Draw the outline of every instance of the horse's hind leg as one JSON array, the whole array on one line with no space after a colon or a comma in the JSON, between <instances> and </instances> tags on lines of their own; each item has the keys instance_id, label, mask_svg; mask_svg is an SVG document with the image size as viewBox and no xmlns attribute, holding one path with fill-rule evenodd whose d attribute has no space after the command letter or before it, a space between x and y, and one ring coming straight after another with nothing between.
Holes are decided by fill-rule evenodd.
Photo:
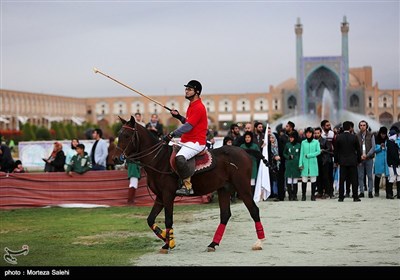
<instances>
[{"instance_id":1,"label":"horse's hind leg","mask_svg":"<svg viewBox=\"0 0 400 280\"><path fill-rule=\"evenodd\" d=\"M255 224L256 231L258 240L256 242L251 249L256 250L261 250L262 248L262 243L265 239L265 235L262 223L261 222L259 213L259 209L253 199L252 193L251 192L251 188L248 188L248 191L244 190L243 189L243 188L239 190L239 195L241 196L242 200L249 212ZM247 182L243 182L244 185Z\"/></svg>"},{"instance_id":2,"label":"horse's hind leg","mask_svg":"<svg viewBox=\"0 0 400 280\"><path fill-rule=\"evenodd\" d=\"M220 222L214 235L213 241L208 245L207 251L210 252L214 252L215 250L215 246L219 245L220 242L222 238L227 224L231 216L230 203L230 192L229 192L223 188L219 189L218 190L218 197L220 209Z\"/></svg>"},{"instance_id":3,"label":"horse's hind leg","mask_svg":"<svg viewBox=\"0 0 400 280\"><path fill-rule=\"evenodd\" d=\"M154 203L150 213L147 219L147 222L149 226L153 231L156 235L158 237L164 241L165 243L166 237L166 231L161 229L155 222L156 217L157 217L164 207L162 201L157 197L155 202Z\"/></svg>"},{"instance_id":4,"label":"horse's hind leg","mask_svg":"<svg viewBox=\"0 0 400 280\"><path fill-rule=\"evenodd\" d=\"M175 247L175 243L173 231L173 206L175 195L175 191L170 195L164 195L163 204L164 202L165 220L165 228L166 226L165 235L165 243L160 250L160 253L168 253L168 249L172 249Z\"/></svg>"}]
</instances>

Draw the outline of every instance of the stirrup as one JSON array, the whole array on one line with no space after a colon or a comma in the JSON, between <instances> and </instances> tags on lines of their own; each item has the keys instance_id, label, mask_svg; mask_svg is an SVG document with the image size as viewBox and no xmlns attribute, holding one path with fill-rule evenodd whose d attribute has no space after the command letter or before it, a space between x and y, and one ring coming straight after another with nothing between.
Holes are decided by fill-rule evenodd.
<instances>
[{"instance_id":1,"label":"stirrup","mask_svg":"<svg viewBox=\"0 0 400 280\"><path fill-rule=\"evenodd\" d=\"M193 195L194 193L193 189L192 188L190 189L185 188L187 187L182 187L182 188L177 190L176 193L176 195L187 196Z\"/></svg>"}]
</instances>

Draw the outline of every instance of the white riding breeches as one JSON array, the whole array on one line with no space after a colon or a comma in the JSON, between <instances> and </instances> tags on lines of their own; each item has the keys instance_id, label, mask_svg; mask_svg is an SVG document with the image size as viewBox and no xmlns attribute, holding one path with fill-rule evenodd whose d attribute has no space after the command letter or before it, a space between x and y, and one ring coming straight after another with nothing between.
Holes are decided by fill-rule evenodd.
<instances>
[{"instance_id":1,"label":"white riding breeches","mask_svg":"<svg viewBox=\"0 0 400 280\"><path fill-rule=\"evenodd\" d=\"M191 142L188 142L184 143L179 143L182 144L181 148L178 152L176 156L184 156L186 160L188 160L192 158L199 153L204 150L205 146L206 145L201 145L197 142L195 143Z\"/></svg>"},{"instance_id":2,"label":"white riding breeches","mask_svg":"<svg viewBox=\"0 0 400 280\"><path fill-rule=\"evenodd\" d=\"M129 188L133 188L137 189L138 187L138 178L134 177L131 177L130 179Z\"/></svg>"}]
</instances>

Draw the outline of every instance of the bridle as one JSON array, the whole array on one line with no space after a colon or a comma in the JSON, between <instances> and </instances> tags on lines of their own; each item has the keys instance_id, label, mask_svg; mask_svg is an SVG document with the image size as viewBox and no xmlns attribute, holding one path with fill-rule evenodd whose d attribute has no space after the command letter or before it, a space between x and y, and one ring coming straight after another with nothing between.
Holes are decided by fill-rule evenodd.
<instances>
[{"instance_id":1,"label":"bridle","mask_svg":"<svg viewBox=\"0 0 400 280\"><path fill-rule=\"evenodd\" d=\"M129 142L124 149L120 148L118 144L116 149L120 151L124 159L129 160L138 164L142 166L147 167L159 173L166 174L170 174L175 173L171 171L167 172L159 170L155 168L149 164L145 164L139 160L155 153L154 157L151 159L150 163L154 161L160 153L163 147L163 143L164 142L160 141L142 151L138 151L140 143L140 139L137 128L135 123L134 127L124 124L120 130L119 135L123 134L125 129L133 131ZM133 151L131 155L127 155L126 152L131 144L136 150Z\"/></svg>"}]
</instances>

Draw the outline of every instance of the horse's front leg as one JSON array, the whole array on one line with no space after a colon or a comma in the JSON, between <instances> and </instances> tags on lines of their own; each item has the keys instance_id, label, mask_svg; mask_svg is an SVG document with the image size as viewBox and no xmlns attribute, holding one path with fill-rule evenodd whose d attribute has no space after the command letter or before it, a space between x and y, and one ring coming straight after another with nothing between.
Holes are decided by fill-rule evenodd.
<instances>
[{"instance_id":1,"label":"horse's front leg","mask_svg":"<svg viewBox=\"0 0 400 280\"><path fill-rule=\"evenodd\" d=\"M219 246L219 245L222 238L224 234L226 226L231 216L230 203L230 192L226 191L224 190L226 189L220 188L222 189L218 189L218 195L220 210L220 223L214 235L213 241L208 245L207 250L209 252L215 252L216 248L214 247Z\"/></svg>"},{"instance_id":2,"label":"horse's front leg","mask_svg":"<svg viewBox=\"0 0 400 280\"><path fill-rule=\"evenodd\" d=\"M156 235L158 237L164 241L166 240L166 231L161 229L155 222L156 217L157 217L164 207L162 201L157 197L154 203L151 211L147 219L147 222L149 226Z\"/></svg>"},{"instance_id":3,"label":"horse's front leg","mask_svg":"<svg viewBox=\"0 0 400 280\"><path fill-rule=\"evenodd\" d=\"M160 253L168 253L168 249L172 249L175 247L175 243L173 231L173 204L175 196L175 194L170 194L171 197L168 196L168 198L164 199L164 203L165 209L164 207L165 215L165 221L166 233L165 244L160 251Z\"/></svg>"}]
</instances>

